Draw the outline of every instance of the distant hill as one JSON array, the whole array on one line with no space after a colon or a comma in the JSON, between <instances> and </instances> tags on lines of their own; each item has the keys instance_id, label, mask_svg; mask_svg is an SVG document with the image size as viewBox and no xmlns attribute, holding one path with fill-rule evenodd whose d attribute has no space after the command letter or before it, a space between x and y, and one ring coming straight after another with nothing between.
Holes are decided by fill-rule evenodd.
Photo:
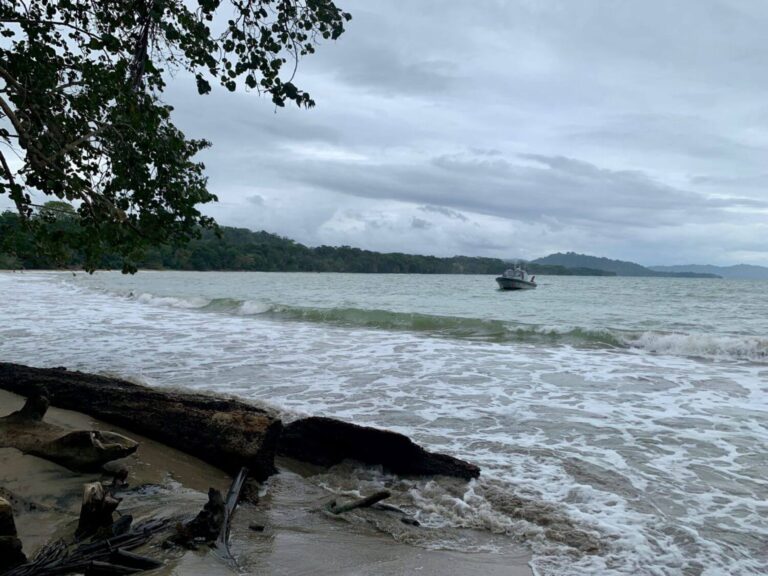
<instances>
[{"instance_id":1,"label":"distant hill","mask_svg":"<svg viewBox=\"0 0 768 576\"><path fill-rule=\"evenodd\" d=\"M569 268L564 266L556 265L539 264L522 260L511 260L506 262L510 266L518 263L522 264L528 273L536 275L555 275L562 276L566 275L571 276L617 276L614 272L592 268L577 267L573 268Z\"/></svg>"},{"instance_id":2,"label":"distant hill","mask_svg":"<svg viewBox=\"0 0 768 576\"><path fill-rule=\"evenodd\" d=\"M535 264L558 266L569 268L585 268L601 270L613 273L618 276L647 277L680 277L703 278L720 278L718 274L687 271L662 271L654 270L632 262L619 260L614 260L603 257L598 257L570 252L553 254L531 261Z\"/></svg>"},{"instance_id":3,"label":"distant hill","mask_svg":"<svg viewBox=\"0 0 768 576\"><path fill-rule=\"evenodd\" d=\"M648 267L652 270L660 272L685 273L700 273L714 274L727 279L757 279L761 280L768 279L768 267L742 264L723 267L711 265L686 265L664 266L654 266Z\"/></svg>"}]
</instances>

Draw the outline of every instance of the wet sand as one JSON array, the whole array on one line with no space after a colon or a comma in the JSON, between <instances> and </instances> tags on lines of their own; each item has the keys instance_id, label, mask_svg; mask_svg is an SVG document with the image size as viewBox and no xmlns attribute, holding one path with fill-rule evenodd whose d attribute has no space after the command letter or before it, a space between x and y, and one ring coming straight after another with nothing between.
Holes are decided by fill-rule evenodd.
<instances>
[{"instance_id":1,"label":"wet sand","mask_svg":"<svg viewBox=\"0 0 768 576\"><path fill-rule=\"evenodd\" d=\"M307 479L313 470L294 462L279 460L280 473L269 480L258 505L243 503L238 509L232 524L231 550L239 565L230 567L210 552L165 551L155 542L140 550L167 563L154 574L196 576L241 573L287 576L307 575L320 576L382 576L410 574L452 576L471 574L494 576L531 576L528 551L505 537L472 530L456 530L474 543L486 541L500 551L476 553L429 549L440 543L439 530L402 525L398 518L383 512L361 510L338 517L323 512L323 507L334 496ZM118 431L141 442L138 453L124 460L130 471L130 489L118 495L124 498L119 511L134 514L135 521L152 516L195 515L207 499L207 488L212 486L226 492L231 479L221 471L187 455L117 427L101 423L79 413L51 408L46 415L46 421L68 428L98 428ZM34 456L26 456L13 449L0 449L0 491L13 496L17 527L27 555L32 557L37 548L55 537L71 533L76 525L83 483L99 479L99 474L78 474ZM0 390L0 416L22 407L23 398ZM247 527L253 523L264 525L264 532L254 532ZM30 510L29 502L43 504Z\"/></svg>"}]
</instances>

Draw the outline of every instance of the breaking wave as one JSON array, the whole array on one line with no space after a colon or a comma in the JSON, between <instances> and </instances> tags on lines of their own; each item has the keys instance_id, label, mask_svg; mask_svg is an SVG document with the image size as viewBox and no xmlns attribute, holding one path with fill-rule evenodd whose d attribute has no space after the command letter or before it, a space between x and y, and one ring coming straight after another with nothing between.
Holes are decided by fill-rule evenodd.
<instances>
[{"instance_id":1,"label":"breaking wave","mask_svg":"<svg viewBox=\"0 0 768 576\"><path fill-rule=\"evenodd\" d=\"M256 315L274 320L307 322L345 327L424 333L432 336L499 343L512 343L566 345L582 348L608 348L643 351L657 354L695 357L720 360L733 360L763 363L768 361L768 338L748 335L716 335L693 333L650 331L635 331L574 326L547 326L486 319L397 312L385 310L347 307L321 308L290 306L262 301L227 298L207 299L199 297L184 298L128 293L129 297L146 304L246 316Z\"/></svg>"}]
</instances>

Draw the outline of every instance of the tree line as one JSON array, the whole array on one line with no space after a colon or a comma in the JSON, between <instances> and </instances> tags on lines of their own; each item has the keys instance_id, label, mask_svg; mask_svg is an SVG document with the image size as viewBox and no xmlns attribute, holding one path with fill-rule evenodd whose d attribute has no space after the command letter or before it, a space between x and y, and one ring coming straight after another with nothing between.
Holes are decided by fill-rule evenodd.
<instances>
[{"instance_id":1,"label":"tree line","mask_svg":"<svg viewBox=\"0 0 768 576\"><path fill-rule=\"evenodd\" d=\"M220 227L217 231L202 229L199 237L183 245L164 244L147 248L136 263L139 269L165 270L258 271L383 273L458 274L498 274L511 265L497 258L457 256L441 257L395 253L381 253L348 246L334 247L330 246L308 247L291 239L263 231L255 232L244 228ZM17 213L9 211L0 214L0 269L82 269L86 257L76 242L71 245L55 240L76 237L80 226L77 215L67 203L49 202L35 216L46 221L46 241L41 243L36 234L24 226ZM529 272L535 274L571 275L606 275L599 270L571 270L564 267L527 264ZM98 268L103 269L121 269L123 261L119 255L102 255ZM47 248L52 244L58 247L53 252Z\"/></svg>"}]
</instances>

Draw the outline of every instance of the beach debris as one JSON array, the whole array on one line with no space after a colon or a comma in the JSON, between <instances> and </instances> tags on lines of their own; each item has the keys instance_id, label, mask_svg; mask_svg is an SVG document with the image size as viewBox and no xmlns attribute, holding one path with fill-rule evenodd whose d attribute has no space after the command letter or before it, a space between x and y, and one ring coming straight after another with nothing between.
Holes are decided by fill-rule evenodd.
<instances>
[{"instance_id":1,"label":"beach debris","mask_svg":"<svg viewBox=\"0 0 768 576\"><path fill-rule=\"evenodd\" d=\"M75 535L81 539L113 526L113 514L121 501L106 490L100 482L84 484L83 496L78 525Z\"/></svg>"},{"instance_id":2,"label":"beach debris","mask_svg":"<svg viewBox=\"0 0 768 576\"><path fill-rule=\"evenodd\" d=\"M324 466L331 466L348 459L381 466L394 473L407 476L445 475L469 480L480 476L480 467L451 456L427 451L406 436L391 431L362 426L325 417L308 417L286 424L280 439L279 452L292 458Z\"/></svg>"},{"instance_id":3,"label":"beach debris","mask_svg":"<svg viewBox=\"0 0 768 576\"><path fill-rule=\"evenodd\" d=\"M17 566L4 573L3 576L55 576L73 573L84 574L93 576L100 575L116 576L136 573L161 566L163 562L129 552L145 544L157 533L167 529L168 519L155 519L146 521L134 526L129 532L118 536L81 543L75 547L63 540L57 540L43 546L32 561Z\"/></svg>"},{"instance_id":4,"label":"beach debris","mask_svg":"<svg viewBox=\"0 0 768 576\"><path fill-rule=\"evenodd\" d=\"M49 406L48 397L43 389L35 388L21 409L7 416L0 418L0 447L12 447L26 453L52 461L72 470L78 471L97 470L108 462L125 457L136 451L138 443L133 440L114 432L94 430L83 430L71 431L42 421Z\"/></svg>"},{"instance_id":5,"label":"beach debris","mask_svg":"<svg viewBox=\"0 0 768 576\"><path fill-rule=\"evenodd\" d=\"M328 504L327 509L331 513L336 515L360 508L368 508L381 501L390 497L391 493L387 490L381 490L369 496L343 504L337 504L336 501L332 501Z\"/></svg>"},{"instance_id":6,"label":"beach debris","mask_svg":"<svg viewBox=\"0 0 768 576\"><path fill-rule=\"evenodd\" d=\"M228 544L232 518L240 497L240 493L248 473L247 468L242 468L231 484L225 501L220 491L214 488L210 488L208 494L208 501L194 519L184 524L177 524L176 533L169 538L166 545L181 545L190 549L197 549L197 544L207 544L217 549L222 556L229 560L233 560Z\"/></svg>"},{"instance_id":7,"label":"beach debris","mask_svg":"<svg viewBox=\"0 0 768 576\"><path fill-rule=\"evenodd\" d=\"M216 541L216 546L227 558L232 558L229 546L229 538L232 519L239 500L242 489L248 474L248 469L243 467L233 481L229 489L225 502L224 515L224 519Z\"/></svg>"},{"instance_id":8,"label":"beach debris","mask_svg":"<svg viewBox=\"0 0 768 576\"><path fill-rule=\"evenodd\" d=\"M390 505L381 503L381 501L390 497L391 493L387 490L381 490L367 497L341 504L333 500L326 505L326 510L332 514L337 515L357 509L362 508L368 508L379 511L394 513L400 515L400 521L404 524L416 527L420 526L418 520L409 516L401 509Z\"/></svg>"},{"instance_id":9,"label":"beach debris","mask_svg":"<svg viewBox=\"0 0 768 576\"><path fill-rule=\"evenodd\" d=\"M14 520L12 507L9 501L0 496L0 573L4 571L26 562L26 557L22 551L22 544L18 537Z\"/></svg>"},{"instance_id":10,"label":"beach debris","mask_svg":"<svg viewBox=\"0 0 768 576\"><path fill-rule=\"evenodd\" d=\"M175 533L165 542L171 545L175 544L183 546L189 549L197 549L198 544L215 542L219 535L225 518L225 503L220 491L214 488L210 488L208 494L208 500L201 511L190 522L177 524Z\"/></svg>"},{"instance_id":11,"label":"beach debris","mask_svg":"<svg viewBox=\"0 0 768 576\"><path fill-rule=\"evenodd\" d=\"M57 407L79 411L170 446L199 458L233 475L237 474L242 466L248 466L252 478L262 481L275 473L274 455L283 425L276 413L242 401L209 395L156 389L109 377L87 374L70 370L33 368L9 363L0 363L0 388L23 395L43 385L50 393L49 400Z\"/></svg>"}]
</instances>

